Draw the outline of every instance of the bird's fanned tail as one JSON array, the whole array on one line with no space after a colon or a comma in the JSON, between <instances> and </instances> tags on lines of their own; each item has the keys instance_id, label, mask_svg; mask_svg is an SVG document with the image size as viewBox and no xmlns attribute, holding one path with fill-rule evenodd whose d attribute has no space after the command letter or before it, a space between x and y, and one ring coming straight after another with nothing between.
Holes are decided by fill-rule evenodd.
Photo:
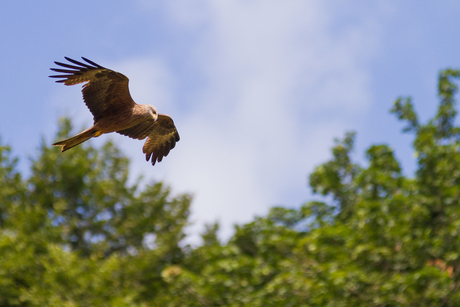
<instances>
[{"instance_id":1,"label":"bird's fanned tail","mask_svg":"<svg viewBox=\"0 0 460 307\"><path fill-rule=\"evenodd\" d=\"M66 151L67 150L84 142L94 136L98 136L94 134L97 133L93 128L90 128L70 138L54 143L53 146L62 146L61 151L62 152Z\"/></svg>"}]
</instances>

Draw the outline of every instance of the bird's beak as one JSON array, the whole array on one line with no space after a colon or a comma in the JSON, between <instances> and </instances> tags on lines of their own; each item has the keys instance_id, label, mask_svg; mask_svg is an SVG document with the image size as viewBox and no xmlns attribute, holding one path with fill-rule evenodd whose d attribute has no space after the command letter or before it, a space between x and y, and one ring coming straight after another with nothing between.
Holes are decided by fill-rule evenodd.
<instances>
[{"instance_id":1,"label":"bird's beak","mask_svg":"<svg viewBox=\"0 0 460 307\"><path fill-rule=\"evenodd\" d=\"M154 120L155 121L157 121L158 117L158 114L156 114L152 112L153 113L151 113Z\"/></svg>"}]
</instances>

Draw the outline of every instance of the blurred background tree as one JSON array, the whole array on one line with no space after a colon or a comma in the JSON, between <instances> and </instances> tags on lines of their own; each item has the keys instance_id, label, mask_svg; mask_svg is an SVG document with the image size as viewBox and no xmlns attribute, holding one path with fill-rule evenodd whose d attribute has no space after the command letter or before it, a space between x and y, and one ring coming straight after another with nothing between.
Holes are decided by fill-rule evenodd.
<instances>
[{"instance_id":1,"label":"blurred background tree","mask_svg":"<svg viewBox=\"0 0 460 307\"><path fill-rule=\"evenodd\" d=\"M37 158L32 160L32 175L24 181L15 169L15 160L10 157L10 149L5 146L0 147L0 169L2 188L0 192L0 212L2 263L0 267L0 305L29 305L46 306L50 305L113 306L120 296L122 302L140 297L152 297L152 290L165 284L159 275L165 266L181 262L185 254L178 243L185 237L184 228L188 222L191 197L185 194L174 197L170 195L170 189L161 183L148 184L140 188L140 177L133 186L128 185L129 162L110 141L97 149L91 146L79 146L64 155L43 141ZM61 119L57 138L67 138L72 128L69 119Z\"/></svg>"},{"instance_id":2,"label":"blurred background tree","mask_svg":"<svg viewBox=\"0 0 460 307\"><path fill-rule=\"evenodd\" d=\"M455 95L458 89L453 80L460 77L459 71L448 69L439 74L439 107L436 115L425 124L420 123L410 98L398 98L391 112L408 125L403 130L414 134L414 147L418 168L413 178L405 177L392 149L383 144L373 145L366 151L367 165L359 165L352 160L355 134L349 133L332 148L332 159L317 167L310 177L310 184L314 192L326 196L329 201L311 201L296 209L273 207L268 214L244 225L236 225L234 235L225 243L218 239L219 223L209 224L202 235L203 244L192 247L181 243L185 236L184 227L188 225L191 196L187 194L173 196L163 183L142 184L139 177L133 185L128 184L129 161L110 140L98 149L86 143L63 155L43 141L37 157L33 159L31 175L25 180L16 169L16 162L8 146L0 144L0 306L460 306L460 155L460 128L455 125ZM69 119L61 119L57 138L66 138L72 129Z\"/></svg>"},{"instance_id":3,"label":"blurred background tree","mask_svg":"<svg viewBox=\"0 0 460 307\"><path fill-rule=\"evenodd\" d=\"M251 223L236 227L234 235L226 245L218 244L204 245L191 251L190 262L183 265L181 272L170 279L170 289L177 297L185 289L190 289L210 306L460 306L459 278L460 242L458 235L460 228L460 157L459 129L454 122L456 113L454 96L458 89L453 80L460 76L458 71L448 69L439 74L439 105L437 115L425 124L420 124L410 98L397 99L391 111L408 124L403 131L415 134L413 145L419 166L413 179L404 176L391 148L383 144L371 146L366 153L368 164L364 166L353 163L352 155L355 133L349 133L332 148L332 159L317 167L310 177L310 184L314 192L328 197L329 203L315 201L304 204L300 209L272 208L267 217L258 217Z\"/></svg>"}]
</instances>

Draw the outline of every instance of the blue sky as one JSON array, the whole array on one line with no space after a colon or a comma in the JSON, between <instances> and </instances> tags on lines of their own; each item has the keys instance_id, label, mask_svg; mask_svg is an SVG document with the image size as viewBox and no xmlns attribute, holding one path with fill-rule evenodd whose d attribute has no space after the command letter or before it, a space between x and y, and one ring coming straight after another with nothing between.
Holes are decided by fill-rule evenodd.
<instances>
[{"instance_id":1,"label":"blue sky","mask_svg":"<svg viewBox=\"0 0 460 307\"><path fill-rule=\"evenodd\" d=\"M2 142L12 146L14 154L20 158L20 170L27 174L30 156L35 156L42 137L51 144L56 133L58 117L66 115L74 118L75 132L92 124L92 118L81 99L80 86L65 87L48 78L53 61L63 61L64 56L75 58L86 57L101 65L121 72L129 77L131 94L136 102L156 105L159 111L173 116L182 139L167 158L153 168L145 162L141 149L143 143L117 135L103 136L93 141L96 146L109 138L114 139L131 159L133 175L143 174L147 180L162 180L171 185L175 193L190 192L196 196L192 206L193 234L200 230L204 222L221 221L223 237L230 235L233 223L248 222L255 215L263 215L274 205L297 207L313 197L307 185L307 175L319 164L329 158L334 138L340 138L348 131L357 131L355 159L364 163L364 152L371 144L385 143L394 148L406 174L411 175L415 167L410 135L401 134L402 125L388 111L396 97L410 95L422 120L430 119L437 107L436 81L439 70L449 67L460 68L460 27L458 23L460 3L452 1L425 2L413 1L306 1L302 0L276 1L267 0L201 1L110 1L4 1L0 3L0 80L2 96L0 107L0 135Z\"/></svg>"}]
</instances>

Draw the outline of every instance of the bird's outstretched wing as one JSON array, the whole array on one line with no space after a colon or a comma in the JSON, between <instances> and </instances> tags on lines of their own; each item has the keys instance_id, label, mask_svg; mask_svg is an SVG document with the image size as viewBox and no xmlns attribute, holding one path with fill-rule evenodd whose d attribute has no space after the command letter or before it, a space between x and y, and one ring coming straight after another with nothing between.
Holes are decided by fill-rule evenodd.
<instances>
[{"instance_id":1,"label":"bird's outstretched wing","mask_svg":"<svg viewBox=\"0 0 460 307\"><path fill-rule=\"evenodd\" d=\"M115 114L119 114L133 108L135 104L129 92L128 84L129 80L125 75L101 66L83 57L82 58L87 64L65 57L65 59L75 65L57 62L55 64L65 68L51 68L52 71L63 73L60 75L52 75L51 78L61 78L55 82L63 83L66 85L72 85L87 82L83 87L82 91L85 103L93 115L95 122L102 117Z\"/></svg>"},{"instance_id":2,"label":"bird's outstretched wing","mask_svg":"<svg viewBox=\"0 0 460 307\"><path fill-rule=\"evenodd\" d=\"M170 150L174 148L176 144L180 139L178 132L171 117L159 113L157 121L151 120L144 121L128 129L116 132L118 133L136 139L143 139L147 137L147 139L143 147L143 153L145 153L147 162L151 159L152 165L155 165L156 161L161 162L163 158L169 154Z\"/></svg>"}]
</instances>

